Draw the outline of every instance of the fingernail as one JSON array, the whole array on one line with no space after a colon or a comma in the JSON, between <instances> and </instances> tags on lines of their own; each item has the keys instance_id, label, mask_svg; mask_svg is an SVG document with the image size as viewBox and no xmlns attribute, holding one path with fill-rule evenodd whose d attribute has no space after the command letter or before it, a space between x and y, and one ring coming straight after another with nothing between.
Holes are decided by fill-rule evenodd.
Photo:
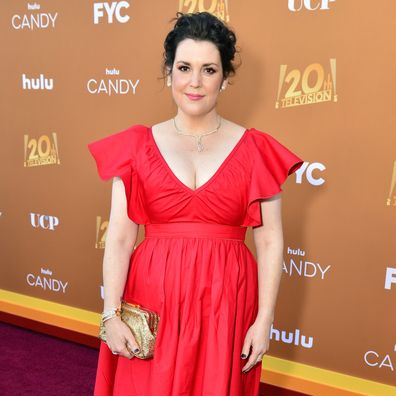
<instances>
[{"instance_id":1,"label":"fingernail","mask_svg":"<svg viewBox=\"0 0 396 396\"><path fill-rule=\"evenodd\" d=\"M134 353L138 353L140 351L137 347L135 350L133 350Z\"/></svg>"},{"instance_id":2,"label":"fingernail","mask_svg":"<svg viewBox=\"0 0 396 396\"><path fill-rule=\"evenodd\" d=\"M243 359L247 358L246 357L246 356L243 352L241 355L242 360Z\"/></svg>"}]
</instances>

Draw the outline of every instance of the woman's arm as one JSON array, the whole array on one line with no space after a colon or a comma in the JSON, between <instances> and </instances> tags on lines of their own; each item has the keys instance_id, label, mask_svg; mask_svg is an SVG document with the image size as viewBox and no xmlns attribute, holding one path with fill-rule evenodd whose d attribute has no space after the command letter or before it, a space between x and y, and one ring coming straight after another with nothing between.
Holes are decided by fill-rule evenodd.
<instances>
[{"instance_id":1,"label":"woman's arm","mask_svg":"<svg viewBox=\"0 0 396 396\"><path fill-rule=\"evenodd\" d=\"M103 264L104 302L104 310L113 309L119 305L124 289L131 255L137 238L138 228L138 224L134 223L127 215L127 206L125 190L122 180L118 177L114 177L112 187L111 209L106 237Z\"/></svg>"},{"instance_id":2,"label":"woman's arm","mask_svg":"<svg viewBox=\"0 0 396 396\"><path fill-rule=\"evenodd\" d=\"M259 292L258 313L254 323L249 329L246 335L242 352L242 358L248 358L251 346L252 348L249 359L241 370L245 373L256 364L261 361L264 354L269 350L270 336L270 331L274 318L275 308L282 271L283 255L283 235L281 213L281 197L279 193L277 195L260 202L262 218L262 225L253 228L253 236L256 248L258 271L258 286Z\"/></svg>"},{"instance_id":3,"label":"woman's arm","mask_svg":"<svg viewBox=\"0 0 396 396\"><path fill-rule=\"evenodd\" d=\"M277 195L268 199L261 201L262 225L258 227L253 228L253 234L256 250L258 267L259 299L259 308L256 320L261 322L267 325L271 325L274 319L276 302L282 273L283 257L283 236L281 210L281 194Z\"/></svg>"},{"instance_id":4,"label":"woman's arm","mask_svg":"<svg viewBox=\"0 0 396 396\"><path fill-rule=\"evenodd\" d=\"M124 291L129 265L130 258L136 241L138 229L138 225L129 219L127 212L127 206L125 190L122 180L118 177L113 178L112 191L111 208L106 240L103 264L104 304L104 310L112 309L119 306ZM123 322L119 316L115 316L105 322L107 344L110 350L122 356L130 359L134 357L133 351L139 348L128 326Z\"/></svg>"}]
</instances>

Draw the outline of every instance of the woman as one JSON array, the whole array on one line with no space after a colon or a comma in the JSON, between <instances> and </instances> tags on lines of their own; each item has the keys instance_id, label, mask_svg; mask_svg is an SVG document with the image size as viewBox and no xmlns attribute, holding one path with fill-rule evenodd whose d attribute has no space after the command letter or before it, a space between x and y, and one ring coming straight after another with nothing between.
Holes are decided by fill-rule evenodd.
<instances>
[{"instance_id":1,"label":"woman","mask_svg":"<svg viewBox=\"0 0 396 396\"><path fill-rule=\"evenodd\" d=\"M248 129L222 117L216 111L217 98L227 87L229 77L234 73L235 34L217 18L208 13L178 14L173 30L165 38L164 67L165 77L177 107L177 114L172 118L152 126L136 125L89 144L89 148L96 161L99 174L103 180L113 178L111 210L104 255L104 312L114 310L123 298L159 313L160 319L153 359L144 360L133 357L137 344L127 326L116 316L106 321L107 344L101 343L94 395L195 396L258 396L262 356L268 351L270 332L281 274L283 246L280 187L287 177L301 166L303 161L268 134L252 128ZM252 226L258 261L243 242L247 226ZM139 224L145 225L145 238L133 251Z\"/></svg>"}]
</instances>

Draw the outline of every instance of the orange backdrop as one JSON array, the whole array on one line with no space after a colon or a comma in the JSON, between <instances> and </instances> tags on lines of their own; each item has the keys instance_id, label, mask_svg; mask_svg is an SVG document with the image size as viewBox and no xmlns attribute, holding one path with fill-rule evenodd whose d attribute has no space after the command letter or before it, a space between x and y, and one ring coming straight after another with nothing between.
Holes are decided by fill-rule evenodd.
<instances>
[{"instance_id":1,"label":"orange backdrop","mask_svg":"<svg viewBox=\"0 0 396 396\"><path fill-rule=\"evenodd\" d=\"M396 170L394 96L395 45L394 20L396 1L293 0L241 1L214 0L118 1L51 1L4 1L0 3L1 49L1 190L0 225L2 232L0 294L3 310L95 335L101 305L102 261L110 205L111 183L101 182L86 144L137 123L151 125L174 115L176 108L161 78L162 42L177 11L211 11L230 24L238 35L242 64L219 104L221 115L245 126L257 128L269 133L307 161L284 185L283 204L285 246L283 274L269 353L263 364L263 381L324 395L330 385L333 393L351 391L361 394L396 394L396 324L395 315L396 289L395 217L396 209ZM254 253L251 229L246 241ZM141 226L138 243L144 237Z\"/></svg>"}]
</instances>

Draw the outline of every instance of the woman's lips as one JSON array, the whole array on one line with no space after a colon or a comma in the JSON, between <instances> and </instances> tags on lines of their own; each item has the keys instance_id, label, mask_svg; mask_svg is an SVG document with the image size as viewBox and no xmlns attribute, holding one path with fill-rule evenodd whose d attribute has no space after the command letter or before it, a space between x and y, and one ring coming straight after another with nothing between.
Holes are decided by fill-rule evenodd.
<instances>
[{"instance_id":1,"label":"woman's lips","mask_svg":"<svg viewBox=\"0 0 396 396\"><path fill-rule=\"evenodd\" d=\"M187 97L191 100L196 101L201 99L205 96L204 95L190 94L186 94Z\"/></svg>"}]
</instances>

